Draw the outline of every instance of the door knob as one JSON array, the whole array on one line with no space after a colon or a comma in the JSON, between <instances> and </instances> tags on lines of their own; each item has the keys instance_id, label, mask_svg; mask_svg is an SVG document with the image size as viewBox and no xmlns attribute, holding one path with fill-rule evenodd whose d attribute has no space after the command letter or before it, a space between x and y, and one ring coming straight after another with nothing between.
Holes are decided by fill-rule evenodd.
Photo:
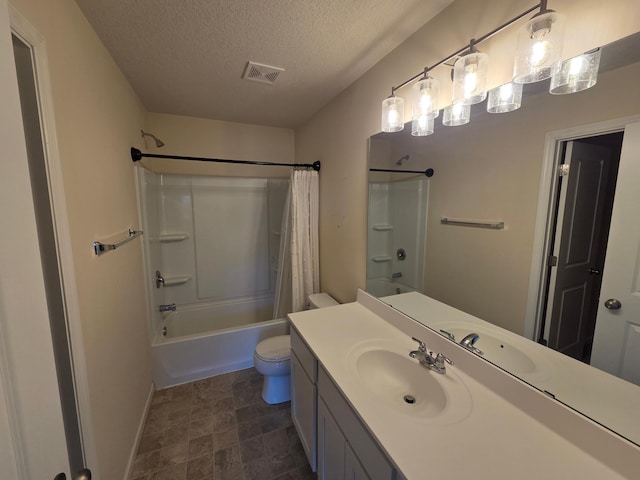
<instances>
[{"instance_id":1,"label":"door knob","mask_svg":"<svg viewBox=\"0 0 640 480\"><path fill-rule=\"evenodd\" d=\"M600 271L596 269L592 268L589 268L588 272L593 275L599 275L600 273Z\"/></svg>"},{"instance_id":2,"label":"door knob","mask_svg":"<svg viewBox=\"0 0 640 480\"><path fill-rule=\"evenodd\" d=\"M616 299L612 298L607 300L604 303L605 308L612 310L617 310L621 308L621 302Z\"/></svg>"}]
</instances>

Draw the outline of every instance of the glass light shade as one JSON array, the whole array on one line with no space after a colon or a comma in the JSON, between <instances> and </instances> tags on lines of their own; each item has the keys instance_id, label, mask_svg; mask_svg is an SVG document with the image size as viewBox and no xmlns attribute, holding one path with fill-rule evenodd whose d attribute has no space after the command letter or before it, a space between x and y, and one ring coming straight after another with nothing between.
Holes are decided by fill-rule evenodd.
<instances>
[{"instance_id":1,"label":"glass light shade","mask_svg":"<svg viewBox=\"0 0 640 480\"><path fill-rule=\"evenodd\" d=\"M417 93L417 98L413 106L413 112L412 117L414 120L426 115L427 117L436 118L439 113L437 103L440 91L440 82L436 79L428 77L421 80L414 84L413 88Z\"/></svg>"},{"instance_id":2,"label":"glass light shade","mask_svg":"<svg viewBox=\"0 0 640 480\"><path fill-rule=\"evenodd\" d=\"M534 16L519 30L518 34L513 81L517 83L532 83L547 79L557 72L560 68L563 43L564 39L564 16L553 11L549 11L543 14Z\"/></svg>"},{"instance_id":3,"label":"glass light shade","mask_svg":"<svg viewBox=\"0 0 640 480\"><path fill-rule=\"evenodd\" d=\"M412 124L411 136L425 136L430 135L434 133L434 117L425 114L413 119Z\"/></svg>"},{"instance_id":4,"label":"glass light shade","mask_svg":"<svg viewBox=\"0 0 640 480\"><path fill-rule=\"evenodd\" d=\"M454 63L453 86L453 103L463 101L469 104L475 104L481 102L486 99L487 94L486 89L486 82L488 67L488 54L480 52L474 52L461 57Z\"/></svg>"},{"instance_id":5,"label":"glass light shade","mask_svg":"<svg viewBox=\"0 0 640 480\"><path fill-rule=\"evenodd\" d=\"M597 82L601 51L599 49L590 53L586 53L563 62L560 71L552 76L550 87L550 94L566 94L575 93L593 87Z\"/></svg>"},{"instance_id":6,"label":"glass light shade","mask_svg":"<svg viewBox=\"0 0 640 480\"><path fill-rule=\"evenodd\" d=\"M461 101L453 104L445 108L443 114L443 125L448 126L458 126L463 125L469 123L470 119L470 111L471 105Z\"/></svg>"},{"instance_id":7,"label":"glass light shade","mask_svg":"<svg viewBox=\"0 0 640 480\"><path fill-rule=\"evenodd\" d=\"M381 130L384 132L394 132L401 131L404 127L404 101L401 97L391 96L382 101L382 107Z\"/></svg>"},{"instance_id":8,"label":"glass light shade","mask_svg":"<svg viewBox=\"0 0 640 480\"><path fill-rule=\"evenodd\" d=\"M522 84L515 83L511 82L500 86L490 91L488 95L487 111L490 113L504 113L516 110L521 107L523 88Z\"/></svg>"}]
</instances>

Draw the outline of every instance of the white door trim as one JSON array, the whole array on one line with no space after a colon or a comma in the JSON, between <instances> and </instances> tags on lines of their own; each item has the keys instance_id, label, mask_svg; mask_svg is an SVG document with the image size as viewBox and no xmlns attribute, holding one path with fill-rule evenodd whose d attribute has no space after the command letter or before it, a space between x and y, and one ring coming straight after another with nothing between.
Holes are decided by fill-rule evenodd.
<instances>
[{"instance_id":1,"label":"white door trim","mask_svg":"<svg viewBox=\"0 0 640 480\"><path fill-rule=\"evenodd\" d=\"M551 253L553 246L550 241L550 233L553 226L553 217L554 199L557 192L558 178L556 174L560 161L559 148L560 142L573 140L586 137L623 131L628 124L640 121L640 114L551 132L546 133L543 160L538 197L538 204L534 237L532 258L530 270L527 304L525 313L524 336L536 341L540 333L542 315L545 308L544 292L546 280L546 260Z\"/></svg>"},{"instance_id":2,"label":"white door trim","mask_svg":"<svg viewBox=\"0 0 640 480\"><path fill-rule=\"evenodd\" d=\"M13 5L9 4L9 16L12 31L32 47L37 78L36 86L38 93L41 116L41 125L44 144L45 158L54 226L54 234L56 238L58 258L67 324L77 402L78 414L86 465L95 472L99 472L92 425L87 372L78 295L77 291L71 238L67 214L65 193L59 152L58 147L47 51L45 39Z\"/></svg>"}]
</instances>

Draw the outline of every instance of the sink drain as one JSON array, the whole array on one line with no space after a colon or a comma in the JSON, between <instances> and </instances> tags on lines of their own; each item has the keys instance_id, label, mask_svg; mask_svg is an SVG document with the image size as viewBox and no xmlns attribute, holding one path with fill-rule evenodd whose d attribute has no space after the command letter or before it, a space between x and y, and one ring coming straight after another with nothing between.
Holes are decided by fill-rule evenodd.
<instances>
[{"instance_id":1,"label":"sink drain","mask_svg":"<svg viewBox=\"0 0 640 480\"><path fill-rule=\"evenodd\" d=\"M405 402L409 404L414 404L416 401L415 397L411 395L406 395L403 397Z\"/></svg>"}]
</instances>

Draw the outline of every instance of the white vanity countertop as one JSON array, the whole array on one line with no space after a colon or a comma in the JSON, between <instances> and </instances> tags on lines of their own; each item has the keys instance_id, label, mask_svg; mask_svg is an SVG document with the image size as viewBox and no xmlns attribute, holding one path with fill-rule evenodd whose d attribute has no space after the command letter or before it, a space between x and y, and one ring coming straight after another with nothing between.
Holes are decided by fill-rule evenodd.
<instances>
[{"instance_id":1,"label":"white vanity countertop","mask_svg":"<svg viewBox=\"0 0 640 480\"><path fill-rule=\"evenodd\" d=\"M540 389L552 393L556 398L584 413L591 418L599 419L610 428L632 439L640 439L640 389L635 385L511 332L429 297L416 292L382 298L384 302L437 331L459 323L476 326L481 339L483 331L499 331L501 337L525 351L531 352L533 356L544 364L540 372L528 373L515 371L507 365L497 364Z\"/></svg>"},{"instance_id":2,"label":"white vanity countertop","mask_svg":"<svg viewBox=\"0 0 640 480\"><path fill-rule=\"evenodd\" d=\"M360 303L353 303L328 308L297 313L289 315L292 323L376 439L378 443L408 480L428 479L457 480L464 478L489 479L571 479L576 478L612 480L626 478L584 452L568 440L534 419L468 375L456 366L447 366L446 376L462 382L470 392L472 407L466 416L451 423L416 419L402 413L395 413L360 382L352 367L353 352L365 343L378 340L394 347L401 354L416 349L416 343L405 333L384 320ZM440 374L424 369L424 376ZM454 346L463 355L469 355L466 351ZM449 352L449 356L456 362L455 354ZM463 364L469 360L461 359Z\"/></svg>"}]
</instances>

